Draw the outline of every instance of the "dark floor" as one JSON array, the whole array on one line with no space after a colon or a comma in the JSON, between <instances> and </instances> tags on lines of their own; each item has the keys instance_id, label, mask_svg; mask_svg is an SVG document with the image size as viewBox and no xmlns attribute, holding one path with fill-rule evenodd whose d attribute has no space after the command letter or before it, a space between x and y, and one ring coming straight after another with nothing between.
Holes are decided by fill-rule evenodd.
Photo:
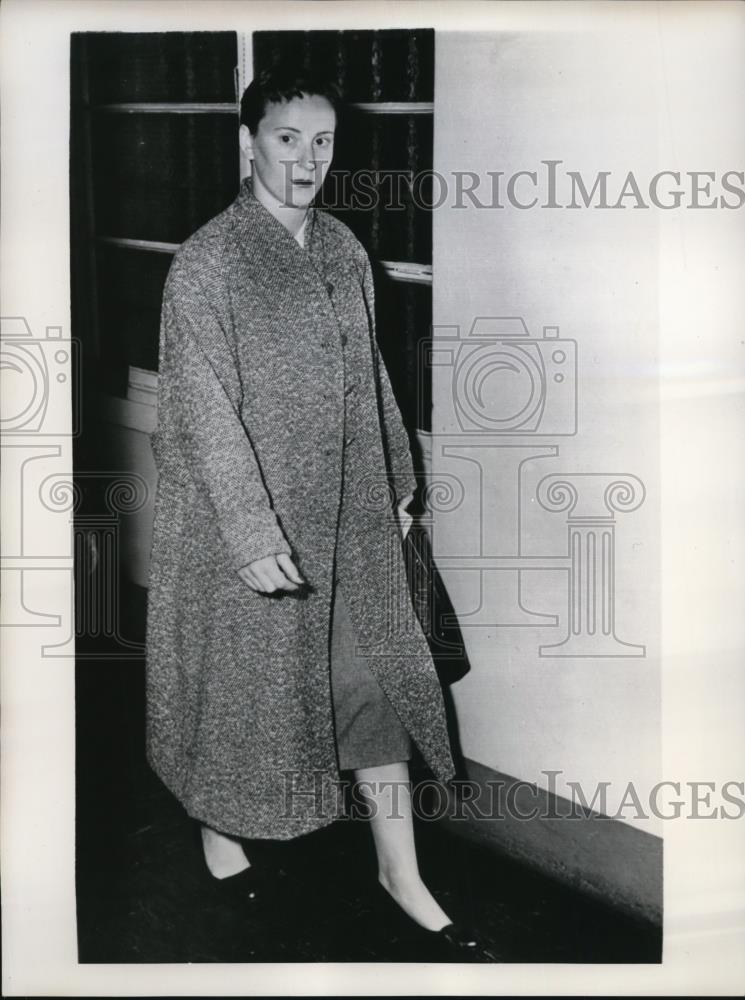
<instances>
[{"instance_id":1,"label":"dark floor","mask_svg":"<svg viewBox=\"0 0 745 1000\"><path fill-rule=\"evenodd\" d=\"M370 833L363 821L341 821L321 831L284 843L261 842L249 845L253 859L271 875L271 903L224 898L221 884L207 874L189 818L149 769L144 760L143 668L141 661L80 661L77 680L78 744L78 838L77 883L80 962L418 961L425 957L418 932L378 894ZM659 962L660 932L644 927L504 858L443 831L437 824L426 823L417 831L424 877L448 913L472 919L505 962Z\"/></svg>"}]
</instances>

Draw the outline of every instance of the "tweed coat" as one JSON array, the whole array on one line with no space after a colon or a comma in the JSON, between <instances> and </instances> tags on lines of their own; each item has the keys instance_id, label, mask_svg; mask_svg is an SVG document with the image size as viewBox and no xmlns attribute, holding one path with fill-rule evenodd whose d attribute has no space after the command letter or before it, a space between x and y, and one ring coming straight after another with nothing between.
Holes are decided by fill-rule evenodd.
<instances>
[{"instance_id":1,"label":"tweed coat","mask_svg":"<svg viewBox=\"0 0 745 1000\"><path fill-rule=\"evenodd\" d=\"M448 782L454 772L441 691L428 646L410 602L394 505L415 487L409 443L375 339L371 272L366 252L345 225L323 211L311 209L303 247L254 197L246 180L233 204L187 240L175 255L164 289L159 356L158 422L152 445L158 471L147 615L147 755L152 767L192 816L230 835L284 840L328 824L341 814L330 676L330 626L334 571L342 588L359 644L369 653L369 665L435 777ZM291 554L309 586L302 594L260 595L243 583L237 571L260 557L281 552Z\"/></svg>"}]
</instances>

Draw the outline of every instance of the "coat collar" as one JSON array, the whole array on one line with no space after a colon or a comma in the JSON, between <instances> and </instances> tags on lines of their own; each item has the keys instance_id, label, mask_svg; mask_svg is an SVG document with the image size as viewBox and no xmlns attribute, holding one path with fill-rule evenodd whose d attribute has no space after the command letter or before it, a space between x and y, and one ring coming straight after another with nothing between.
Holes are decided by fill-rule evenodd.
<instances>
[{"instance_id":1,"label":"coat collar","mask_svg":"<svg viewBox=\"0 0 745 1000\"><path fill-rule=\"evenodd\" d=\"M334 260L343 256L344 251L332 228L326 224L324 213L313 206L309 209L305 231L304 247L300 246L295 238L284 226L254 195L250 176L242 180L239 192L234 204L237 214L239 233L242 240L249 240L252 247L263 252L271 247L285 255L290 254L298 264L310 262L323 273Z\"/></svg>"},{"instance_id":2,"label":"coat collar","mask_svg":"<svg viewBox=\"0 0 745 1000\"><path fill-rule=\"evenodd\" d=\"M241 255L249 262L253 274L260 276L262 284L278 294L280 289L293 290L292 294L304 295L306 303L314 312L320 323L334 321L335 315L329 299L329 281L337 265L342 262L342 247L333 227L327 224L324 213L314 208L310 208L305 233L305 246L301 247L291 233L258 200L253 193L249 177L242 181L239 193L233 204L234 233Z\"/></svg>"}]
</instances>

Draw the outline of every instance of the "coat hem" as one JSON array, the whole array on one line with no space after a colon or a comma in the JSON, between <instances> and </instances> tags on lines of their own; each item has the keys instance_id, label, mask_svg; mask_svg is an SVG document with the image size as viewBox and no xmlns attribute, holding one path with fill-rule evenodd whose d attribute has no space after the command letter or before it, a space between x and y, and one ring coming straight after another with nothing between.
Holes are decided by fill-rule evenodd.
<instances>
[{"instance_id":1,"label":"coat hem","mask_svg":"<svg viewBox=\"0 0 745 1000\"><path fill-rule=\"evenodd\" d=\"M324 828L339 820L346 819L344 812L316 816L305 820L300 818L280 829L270 824L248 822L244 824L225 823L208 809L201 809L182 789L182 783L173 778L170 769L161 766L155 757L147 753L147 763L166 788L180 804L190 818L228 836L249 840L258 839L289 841Z\"/></svg>"}]
</instances>

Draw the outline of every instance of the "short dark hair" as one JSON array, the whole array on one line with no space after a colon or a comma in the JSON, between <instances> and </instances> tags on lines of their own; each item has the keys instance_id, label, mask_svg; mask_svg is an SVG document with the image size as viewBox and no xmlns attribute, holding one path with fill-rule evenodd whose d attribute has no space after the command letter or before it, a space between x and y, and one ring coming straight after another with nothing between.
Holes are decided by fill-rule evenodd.
<instances>
[{"instance_id":1,"label":"short dark hair","mask_svg":"<svg viewBox=\"0 0 745 1000\"><path fill-rule=\"evenodd\" d=\"M290 71L280 68L274 68L259 72L242 94L240 109L240 125L246 125L252 135L256 135L259 123L265 114L267 103L281 103L304 95L325 97L332 106L338 117L341 106L341 97L337 85L329 79L314 73Z\"/></svg>"}]
</instances>

